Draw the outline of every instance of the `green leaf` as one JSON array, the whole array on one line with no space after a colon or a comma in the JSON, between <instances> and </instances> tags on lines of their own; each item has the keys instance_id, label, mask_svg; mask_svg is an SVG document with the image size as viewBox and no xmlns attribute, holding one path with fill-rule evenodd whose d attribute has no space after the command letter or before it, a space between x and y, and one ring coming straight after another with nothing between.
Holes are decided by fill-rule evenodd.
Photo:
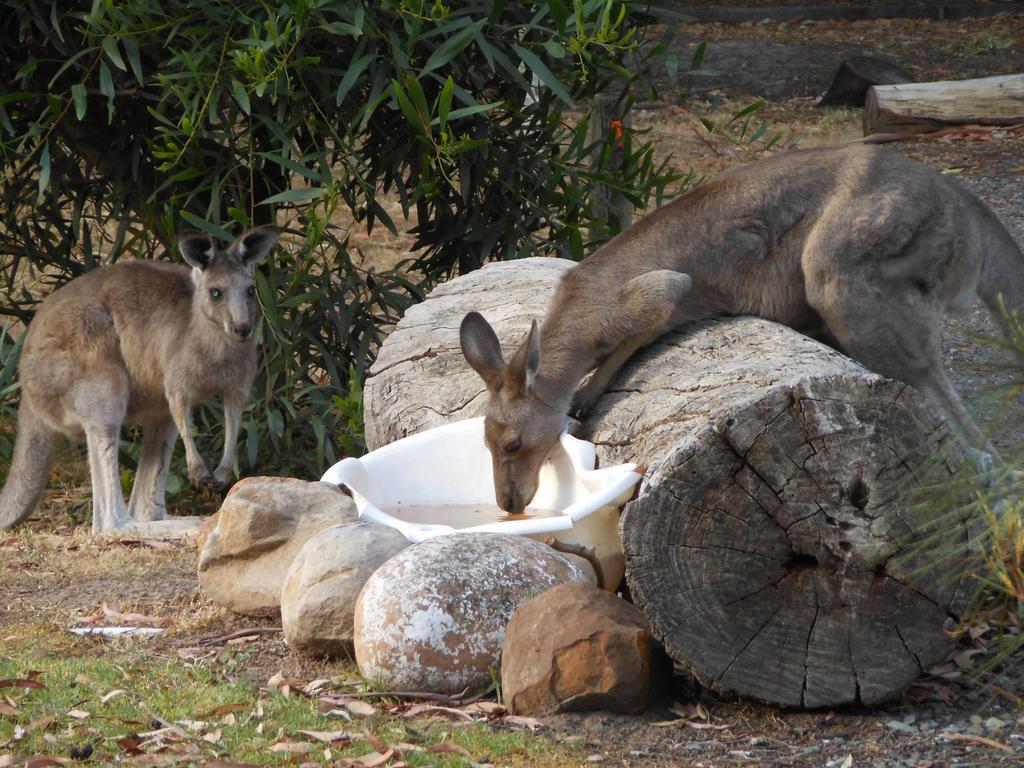
<instances>
[{"instance_id":1,"label":"green leaf","mask_svg":"<svg viewBox=\"0 0 1024 768\"><path fill-rule=\"evenodd\" d=\"M422 125L430 120L430 112L422 86L416 78L411 75L407 75L405 79L405 83L416 110L419 116L419 125Z\"/></svg>"},{"instance_id":2,"label":"green leaf","mask_svg":"<svg viewBox=\"0 0 1024 768\"><path fill-rule=\"evenodd\" d=\"M536 54L520 45L512 45L526 67L540 78L543 84L549 88L569 107L575 107L572 98L564 86Z\"/></svg>"},{"instance_id":3,"label":"green leaf","mask_svg":"<svg viewBox=\"0 0 1024 768\"><path fill-rule=\"evenodd\" d=\"M138 41L134 35L129 35L120 40L124 48L133 74L136 80L139 85L144 85L144 75L141 63Z\"/></svg>"},{"instance_id":4,"label":"green leaf","mask_svg":"<svg viewBox=\"0 0 1024 768\"><path fill-rule=\"evenodd\" d=\"M362 56L353 61L349 66L339 85L335 95L335 105L340 106L356 81L372 60L376 58L376 53L370 53Z\"/></svg>"},{"instance_id":5,"label":"green leaf","mask_svg":"<svg viewBox=\"0 0 1024 768\"><path fill-rule=\"evenodd\" d=\"M107 36L103 38L102 45L103 49L114 65L123 71L127 72L127 68L118 48L117 39L111 36Z\"/></svg>"},{"instance_id":6,"label":"green leaf","mask_svg":"<svg viewBox=\"0 0 1024 768\"><path fill-rule=\"evenodd\" d=\"M243 84L237 80L232 80L232 92L242 111L246 114L251 114L251 107L248 94Z\"/></svg>"},{"instance_id":7,"label":"green leaf","mask_svg":"<svg viewBox=\"0 0 1024 768\"><path fill-rule=\"evenodd\" d=\"M16 92L14 93L0 95L0 106L13 102L35 98L38 94L26 92Z\"/></svg>"},{"instance_id":8,"label":"green leaf","mask_svg":"<svg viewBox=\"0 0 1024 768\"><path fill-rule=\"evenodd\" d=\"M113 81L111 73L105 61L101 61L99 65L99 70L100 90L103 95L107 97L108 101L112 102L115 97L115 93Z\"/></svg>"},{"instance_id":9,"label":"green leaf","mask_svg":"<svg viewBox=\"0 0 1024 768\"><path fill-rule=\"evenodd\" d=\"M321 187L305 187L303 188L296 188L287 190L262 200L259 204L274 204L284 202L306 202L322 198L327 190Z\"/></svg>"},{"instance_id":10,"label":"green leaf","mask_svg":"<svg viewBox=\"0 0 1024 768\"><path fill-rule=\"evenodd\" d=\"M48 140L43 146L40 156L39 166L38 195L40 201L44 199L46 190L49 184L51 172L51 167L50 146Z\"/></svg>"},{"instance_id":11,"label":"green leaf","mask_svg":"<svg viewBox=\"0 0 1024 768\"><path fill-rule=\"evenodd\" d=\"M483 18L466 27L450 37L442 44L435 49L420 71L421 76L426 74L448 63L463 51L478 34L488 22L488 18Z\"/></svg>"},{"instance_id":12,"label":"green leaf","mask_svg":"<svg viewBox=\"0 0 1024 768\"><path fill-rule=\"evenodd\" d=\"M692 57L690 68L691 73L695 71L700 70L708 44L708 41L705 37L701 42L696 49Z\"/></svg>"},{"instance_id":13,"label":"green leaf","mask_svg":"<svg viewBox=\"0 0 1024 768\"><path fill-rule=\"evenodd\" d=\"M454 82L450 74L446 80L444 85L438 98L438 114L437 121L442 128L447 124L450 109L454 92Z\"/></svg>"},{"instance_id":14,"label":"green leaf","mask_svg":"<svg viewBox=\"0 0 1024 768\"><path fill-rule=\"evenodd\" d=\"M35 59L31 59L19 68L15 76L15 80L20 80L34 72L38 67L39 61Z\"/></svg>"},{"instance_id":15,"label":"green leaf","mask_svg":"<svg viewBox=\"0 0 1024 768\"><path fill-rule=\"evenodd\" d=\"M448 122L453 122L461 118L489 111L502 106L503 102L492 102L492 103L477 105L469 107L461 108L450 111L448 115ZM438 120L434 119L433 124L437 124Z\"/></svg>"},{"instance_id":16,"label":"green leaf","mask_svg":"<svg viewBox=\"0 0 1024 768\"><path fill-rule=\"evenodd\" d=\"M83 83L77 83L71 86L71 92L75 107L76 117L80 122L85 116L87 111L87 91Z\"/></svg>"},{"instance_id":17,"label":"green leaf","mask_svg":"<svg viewBox=\"0 0 1024 768\"><path fill-rule=\"evenodd\" d=\"M180 213L182 219L198 229L224 241L230 241L232 237L231 233L222 227L211 223L195 215L188 211L182 210Z\"/></svg>"},{"instance_id":18,"label":"green leaf","mask_svg":"<svg viewBox=\"0 0 1024 768\"><path fill-rule=\"evenodd\" d=\"M545 49L551 57L557 59L563 58L568 54L565 48L562 44L555 40L549 40L543 44Z\"/></svg>"},{"instance_id":19,"label":"green leaf","mask_svg":"<svg viewBox=\"0 0 1024 768\"><path fill-rule=\"evenodd\" d=\"M398 81L393 79L392 82L392 89L401 110L410 124L419 129L422 127L422 123L414 105Z\"/></svg>"}]
</instances>

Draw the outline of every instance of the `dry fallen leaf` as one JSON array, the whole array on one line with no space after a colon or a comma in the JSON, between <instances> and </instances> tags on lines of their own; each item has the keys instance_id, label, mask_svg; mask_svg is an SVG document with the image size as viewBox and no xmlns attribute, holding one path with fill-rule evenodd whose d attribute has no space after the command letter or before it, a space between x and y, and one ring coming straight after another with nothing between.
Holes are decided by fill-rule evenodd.
<instances>
[{"instance_id":1,"label":"dry fallen leaf","mask_svg":"<svg viewBox=\"0 0 1024 768\"><path fill-rule=\"evenodd\" d=\"M54 766L67 764L71 761L66 758L59 758L46 756L30 757L24 763L24 768L45 768L48 766Z\"/></svg>"},{"instance_id":2,"label":"dry fallen leaf","mask_svg":"<svg viewBox=\"0 0 1024 768\"><path fill-rule=\"evenodd\" d=\"M508 715L504 715L498 722L504 725L529 728L532 732L544 727L544 722L538 719L524 716Z\"/></svg>"},{"instance_id":3,"label":"dry fallen leaf","mask_svg":"<svg viewBox=\"0 0 1024 768\"><path fill-rule=\"evenodd\" d=\"M9 704L0 701L0 716L19 716L21 712L17 708Z\"/></svg>"},{"instance_id":4,"label":"dry fallen leaf","mask_svg":"<svg viewBox=\"0 0 1024 768\"><path fill-rule=\"evenodd\" d=\"M268 750L275 753L300 754L304 754L310 751L315 745L308 742L300 742L284 741L275 743Z\"/></svg>"},{"instance_id":5,"label":"dry fallen leaf","mask_svg":"<svg viewBox=\"0 0 1024 768\"><path fill-rule=\"evenodd\" d=\"M374 706L366 702L359 700L351 700L343 704L343 707L353 714L362 717L369 717L374 715L378 712Z\"/></svg>"},{"instance_id":6,"label":"dry fallen leaf","mask_svg":"<svg viewBox=\"0 0 1024 768\"><path fill-rule=\"evenodd\" d=\"M83 710L75 709L67 711L66 715L75 719L85 719L91 716L91 713Z\"/></svg>"},{"instance_id":7,"label":"dry fallen leaf","mask_svg":"<svg viewBox=\"0 0 1024 768\"><path fill-rule=\"evenodd\" d=\"M101 610L105 619L120 625L141 625L157 627L165 626L171 622L167 619L163 617L155 617L137 613L123 613L111 610L104 601L101 605Z\"/></svg>"},{"instance_id":8,"label":"dry fallen leaf","mask_svg":"<svg viewBox=\"0 0 1024 768\"><path fill-rule=\"evenodd\" d=\"M249 709L249 705L242 703L232 703L219 706L200 714L196 717L201 720L213 720L232 713L245 711Z\"/></svg>"},{"instance_id":9,"label":"dry fallen leaf","mask_svg":"<svg viewBox=\"0 0 1024 768\"><path fill-rule=\"evenodd\" d=\"M218 728L218 729L208 733L203 736L203 740L209 743L214 744L218 743L222 738L222 730Z\"/></svg>"},{"instance_id":10,"label":"dry fallen leaf","mask_svg":"<svg viewBox=\"0 0 1024 768\"><path fill-rule=\"evenodd\" d=\"M477 701L462 707L463 711L470 713L478 713L490 716L499 716L505 714L507 710L504 706L496 702L486 701Z\"/></svg>"},{"instance_id":11,"label":"dry fallen leaf","mask_svg":"<svg viewBox=\"0 0 1024 768\"><path fill-rule=\"evenodd\" d=\"M983 649L970 648L959 652L953 657L953 660L959 669L970 670L973 666L973 657L980 654L984 653Z\"/></svg>"},{"instance_id":12,"label":"dry fallen leaf","mask_svg":"<svg viewBox=\"0 0 1024 768\"><path fill-rule=\"evenodd\" d=\"M100 700L102 704L105 704L111 700L119 696L128 694L128 691L121 689L114 689L109 692L103 696Z\"/></svg>"},{"instance_id":13,"label":"dry fallen leaf","mask_svg":"<svg viewBox=\"0 0 1024 768\"><path fill-rule=\"evenodd\" d=\"M390 760L393 755L393 750L388 749L384 752L376 752L361 756L355 759L355 764L367 768L372 768L376 766L382 765Z\"/></svg>"},{"instance_id":14,"label":"dry fallen leaf","mask_svg":"<svg viewBox=\"0 0 1024 768\"><path fill-rule=\"evenodd\" d=\"M321 742L328 743L339 741L350 741L352 737L350 734L344 731L322 731L300 730L296 732L307 736Z\"/></svg>"},{"instance_id":15,"label":"dry fallen leaf","mask_svg":"<svg viewBox=\"0 0 1024 768\"><path fill-rule=\"evenodd\" d=\"M417 704L402 712L402 717L411 718L423 715L439 715L446 714L472 722L474 718L462 710L430 704Z\"/></svg>"},{"instance_id":16,"label":"dry fallen leaf","mask_svg":"<svg viewBox=\"0 0 1024 768\"><path fill-rule=\"evenodd\" d=\"M442 742L428 747L426 751L432 753L452 753L461 755L467 757L471 757L471 754L468 750L461 746L450 742Z\"/></svg>"},{"instance_id":17,"label":"dry fallen leaf","mask_svg":"<svg viewBox=\"0 0 1024 768\"><path fill-rule=\"evenodd\" d=\"M0 688L8 687L12 687L24 689L45 689L46 686L34 679L28 678L16 678L12 679L0 679Z\"/></svg>"}]
</instances>

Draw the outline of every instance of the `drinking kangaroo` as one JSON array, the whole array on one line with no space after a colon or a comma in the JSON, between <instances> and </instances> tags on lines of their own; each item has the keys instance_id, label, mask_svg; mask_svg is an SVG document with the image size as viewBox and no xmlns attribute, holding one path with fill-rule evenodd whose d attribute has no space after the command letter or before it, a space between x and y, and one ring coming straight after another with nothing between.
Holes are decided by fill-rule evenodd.
<instances>
[{"instance_id":1,"label":"drinking kangaroo","mask_svg":"<svg viewBox=\"0 0 1024 768\"><path fill-rule=\"evenodd\" d=\"M507 364L495 333L479 313L468 313L459 330L463 354L488 387L484 437L492 454L497 502L508 512L521 512L535 494L539 468L564 428L570 408L586 413L632 353L681 323L719 315L754 314L824 338L872 370L910 384L927 397L981 461L993 453L952 388L942 361L940 322L944 310L965 310L978 294L998 319L1000 297L1011 312L1024 305L1024 254L993 212L957 181L894 153L873 147L851 146L793 152L754 163L723 175L649 215L578 264L563 277L538 332L537 323ZM593 369L591 379L575 393L578 383Z\"/></svg>"},{"instance_id":2,"label":"drinking kangaroo","mask_svg":"<svg viewBox=\"0 0 1024 768\"><path fill-rule=\"evenodd\" d=\"M211 479L190 432L192 408L218 392L224 399L225 441L222 459L211 477L218 486L226 486L232 475L242 408L253 381L257 360L253 334L257 304L252 267L267 256L276 239L276 231L268 227L248 230L223 251L205 234L185 235L178 245L187 266L147 260L130 261L91 271L67 283L43 301L29 329L20 360L21 397L16 442L7 482L0 494L0 529L13 526L33 512L43 491L60 437L86 438L92 487L94 533L113 531L134 522L166 519L165 488L172 451L179 433L185 445L189 479L195 487ZM138 468L127 509L121 492L117 458L120 429L125 420L142 424L144 431Z\"/></svg>"}]
</instances>

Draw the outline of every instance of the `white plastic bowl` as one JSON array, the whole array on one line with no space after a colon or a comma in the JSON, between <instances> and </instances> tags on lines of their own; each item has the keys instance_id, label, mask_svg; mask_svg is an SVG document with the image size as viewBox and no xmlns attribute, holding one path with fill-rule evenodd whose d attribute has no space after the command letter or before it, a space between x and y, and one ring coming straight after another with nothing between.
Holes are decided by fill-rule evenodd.
<instances>
[{"instance_id":1,"label":"white plastic bowl","mask_svg":"<svg viewBox=\"0 0 1024 768\"><path fill-rule=\"evenodd\" d=\"M330 467L320 480L350 488L361 519L394 527L414 543L459 530L466 532L489 532L525 535L542 540L552 535L561 541L593 548L605 574L606 586L614 590L621 580L625 564L617 528L619 508L631 497L633 487L641 478L634 463L596 469L596 446L565 434L541 468L537 493L527 510L553 510L555 515L503 520L474 525L446 519L444 507L456 509L472 505L496 508L491 457L484 440L484 419L480 417L457 422L409 436L357 458L348 458ZM402 519L403 511L426 505L437 508L437 519L427 523Z\"/></svg>"}]
</instances>

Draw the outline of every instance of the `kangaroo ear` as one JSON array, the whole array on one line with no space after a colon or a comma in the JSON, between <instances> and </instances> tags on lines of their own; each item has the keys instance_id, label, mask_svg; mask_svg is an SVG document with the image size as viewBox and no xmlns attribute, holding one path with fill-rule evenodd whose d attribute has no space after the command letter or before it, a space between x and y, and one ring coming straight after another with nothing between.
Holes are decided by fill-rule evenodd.
<instances>
[{"instance_id":1,"label":"kangaroo ear","mask_svg":"<svg viewBox=\"0 0 1024 768\"><path fill-rule=\"evenodd\" d=\"M248 230L238 237L230 248L237 256L243 265L252 266L264 260L276 242L278 234L276 227L267 225Z\"/></svg>"},{"instance_id":2,"label":"kangaroo ear","mask_svg":"<svg viewBox=\"0 0 1024 768\"><path fill-rule=\"evenodd\" d=\"M179 241L179 250L186 263L196 269L205 270L212 262L216 254L216 244L209 236L198 233L182 236Z\"/></svg>"},{"instance_id":3,"label":"kangaroo ear","mask_svg":"<svg viewBox=\"0 0 1024 768\"><path fill-rule=\"evenodd\" d=\"M540 368L541 357L539 332L536 320L533 320L528 335L512 359L509 364L509 370L513 380L522 385L522 390L525 395L532 392L534 383Z\"/></svg>"},{"instance_id":4,"label":"kangaroo ear","mask_svg":"<svg viewBox=\"0 0 1024 768\"><path fill-rule=\"evenodd\" d=\"M481 377L491 391L498 389L506 368L497 336L483 316L476 312L470 312L464 318L460 327L460 343L463 354L468 363Z\"/></svg>"}]
</instances>

